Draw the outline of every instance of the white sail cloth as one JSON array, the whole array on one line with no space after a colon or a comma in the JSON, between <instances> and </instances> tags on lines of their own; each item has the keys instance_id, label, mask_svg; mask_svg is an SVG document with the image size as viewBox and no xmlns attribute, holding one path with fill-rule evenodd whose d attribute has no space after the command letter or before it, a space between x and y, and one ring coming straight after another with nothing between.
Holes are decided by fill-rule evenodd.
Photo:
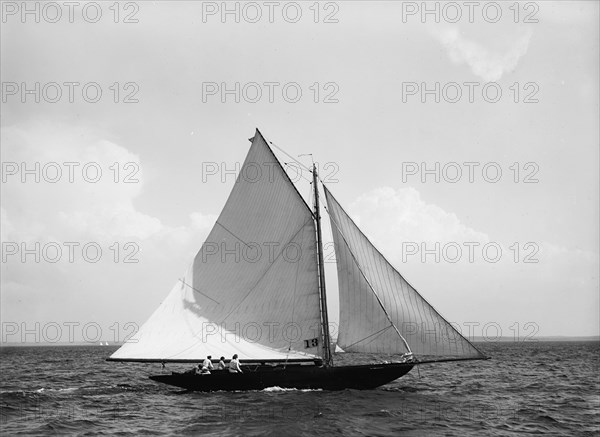
<instances>
[{"instance_id":1,"label":"white sail cloth","mask_svg":"<svg viewBox=\"0 0 600 437\"><path fill-rule=\"evenodd\" d=\"M392 353L404 353L411 352L416 355L425 356L464 358L480 358L484 355L453 328L391 265L371 243L350 218L326 187L325 191L334 239L339 283L340 319L338 345L347 352Z\"/></svg>"},{"instance_id":2,"label":"white sail cloth","mask_svg":"<svg viewBox=\"0 0 600 437\"><path fill-rule=\"evenodd\" d=\"M315 226L312 213L293 185L258 130L248 154L228 200L216 223L185 276L178 281L168 296L137 334L110 357L114 360L198 360L208 355L229 357L237 353L241 360L280 360L319 357L322 345L316 252Z\"/></svg>"}]
</instances>

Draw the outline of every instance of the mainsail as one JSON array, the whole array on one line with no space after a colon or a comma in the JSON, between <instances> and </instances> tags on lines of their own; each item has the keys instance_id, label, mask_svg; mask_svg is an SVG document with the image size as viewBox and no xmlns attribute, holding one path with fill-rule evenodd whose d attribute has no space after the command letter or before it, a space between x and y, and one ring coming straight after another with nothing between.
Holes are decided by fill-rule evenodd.
<instances>
[{"instance_id":1,"label":"mainsail","mask_svg":"<svg viewBox=\"0 0 600 437\"><path fill-rule=\"evenodd\" d=\"M338 345L347 352L389 353L393 354L410 352L419 357L427 356L460 359L473 359L484 358L483 354L448 323L394 268L372 244L351 219L325 186L325 192L334 240L338 274L340 310Z\"/></svg>"},{"instance_id":2,"label":"mainsail","mask_svg":"<svg viewBox=\"0 0 600 437\"><path fill-rule=\"evenodd\" d=\"M137 333L108 359L115 361L198 361L208 355L230 357L237 353L242 361L291 361L323 358L326 366L330 364L326 304L320 247L317 178L314 165L315 215L300 195L258 129L234 187L215 225L185 274L180 278L164 301ZM421 361L455 359L481 359L486 357L437 312L394 268L364 235L325 186L337 261L340 308L338 345L347 352L402 354L414 353Z\"/></svg>"},{"instance_id":3,"label":"mainsail","mask_svg":"<svg viewBox=\"0 0 600 437\"><path fill-rule=\"evenodd\" d=\"M168 296L150 318L130 340L111 356L110 360L131 361L196 361L210 354L214 357L238 354L241 360L284 360L312 359L320 355L322 342L314 215L301 197L258 130L228 200L215 225L185 275L177 282Z\"/></svg>"}]
</instances>

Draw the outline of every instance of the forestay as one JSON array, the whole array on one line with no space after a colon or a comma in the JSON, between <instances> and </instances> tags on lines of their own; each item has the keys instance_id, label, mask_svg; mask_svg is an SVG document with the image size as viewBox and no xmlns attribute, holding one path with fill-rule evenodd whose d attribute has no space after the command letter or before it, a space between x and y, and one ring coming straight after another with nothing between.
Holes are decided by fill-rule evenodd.
<instances>
[{"instance_id":1,"label":"forestay","mask_svg":"<svg viewBox=\"0 0 600 437\"><path fill-rule=\"evenodd\" d=\"M136 335L111 356L111 360L199 360L207 355L231 357L236 352L242 360L278 360L312 358L320 354L321 338L315 228L312 212L298 193L258 130L228 200L215 225L184 277L177 281L169 295Z\"/></svg>"},{"instance_id":2,"label":"forestay","mask_svg":"<svg viewBox=\"0 0 600 437\"><path fill-rule=\"evenodd\" d=\"M325 186L325 191L331 223L337 262L340 308L340 320L338 345L347 352L392 353L412 353L418 356L476 359L483 358L483 354L453 328L394 268L372 244L356 225Z\"/></svg>"}]
</instances>

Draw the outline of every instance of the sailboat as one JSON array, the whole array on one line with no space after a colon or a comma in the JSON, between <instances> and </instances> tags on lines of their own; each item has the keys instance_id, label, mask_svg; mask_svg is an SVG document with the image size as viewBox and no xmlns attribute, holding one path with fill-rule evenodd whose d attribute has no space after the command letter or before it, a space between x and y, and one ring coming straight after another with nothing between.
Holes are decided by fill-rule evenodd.
<instances>
[{"instance_id":1,"label":"sailboat","mask_svg":"<svg viewBox=\"0 0 600 437\"><path fill-rule=\"evenodd\" d=\"M258 128L230 196L209 235L183 276L139 331L110 357L108 361L171 363L199 363L207 356L228 358L238 354L242 372L214 371L204 373L176 371L149 376L155 381L194 391L241 390L260 390L270 387L337 390L346 389L371 389L388 383L406 374L416 365L446 361L477 360L488 358L442 317L386 259L362 232L326 186L322 184L332 229L338 276L340 311L337 341L332 342L328 317L319 195L317 167L311 166L314 203L311 208L298 191ZM393 360L369 364L335 365L335 346L347 352L370 354L388 354Z\"/></svg>"}]
</instances>

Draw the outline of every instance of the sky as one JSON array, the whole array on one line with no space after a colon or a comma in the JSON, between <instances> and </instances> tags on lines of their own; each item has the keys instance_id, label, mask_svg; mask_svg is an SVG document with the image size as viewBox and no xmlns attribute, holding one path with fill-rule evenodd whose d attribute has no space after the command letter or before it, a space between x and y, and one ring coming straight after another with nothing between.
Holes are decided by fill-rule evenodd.
<instances>
[{"instance_id":1,"label":"sky","mask_svg":"<svg viewBox=\"0 0 600 437\"><path fill-rule=\"evenodd\" d=\"M2 342L122 341L149 317L193 259L226 201L256 128L278 147L308 166L313 158L325 183L370 239L417 290L466 336L509 337L519 341L546 336L587 336L599 334L599 168L598 2L476 2L472 9L460 2L277 2L223 3L177 2L37 3L3 2L1 29L1 237L2 241L1 298ZM327 261L330 320L337 321L336 264ZM309 201L311 187L295 166L288 169L300 193ZM325 259L333 261L330 227L325 219ZM292 159L274 148L282 162Z\"/></svg>"}]
</instances>

